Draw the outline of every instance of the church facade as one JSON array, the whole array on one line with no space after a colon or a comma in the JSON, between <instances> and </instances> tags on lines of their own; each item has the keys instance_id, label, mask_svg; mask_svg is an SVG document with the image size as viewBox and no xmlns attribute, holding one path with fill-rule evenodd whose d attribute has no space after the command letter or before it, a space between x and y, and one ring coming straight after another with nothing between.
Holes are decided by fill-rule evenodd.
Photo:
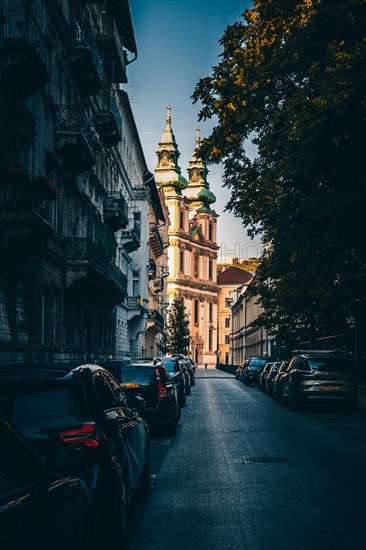
<instances>
[{"instance_id":1,"label":"church facade","mask_svg":"<svg viewBox=\"0 0 366 550\"><path fill-rule=\"evenodd\" d=\"M196 144L187 170L189 179L184 178L178 165L179 151L171 125L170 106L167 106L166 126L157 150L158 162L154 175L156 183L163 191L170 218L168 255L169 267L169 276L167 280L167 292L170 303L175 297L183 297L186 310L190 320L190 352L193 359L197 364L215 364L217 359L217 300L218 296L217 275L217 222L218 216L211 206L217 199L210 189L207 180L208 168L197 153L200 143L199 129L197 129Z\"/></svg>"}]
</instances>

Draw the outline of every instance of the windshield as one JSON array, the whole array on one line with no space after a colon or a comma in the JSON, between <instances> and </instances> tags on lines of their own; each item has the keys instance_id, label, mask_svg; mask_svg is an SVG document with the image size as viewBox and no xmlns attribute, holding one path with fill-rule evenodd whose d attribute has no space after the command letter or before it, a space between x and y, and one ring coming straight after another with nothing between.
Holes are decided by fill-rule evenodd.
<instances>
[{"instance_id":1,"label":"windshield","mask_svg":"<svg viewBox=\"0 0 366 550\"><path fill-rule=\"evenodd\" d=\"M350 372L354 371L354 362L341 358L334 358L326 357L324 358L313 358L308 360L309 365L312 370L324 371L333 372Z\"/></svg>"},{"instance_id":2,"label":"windshield","mask_svg":"<svg viewBox=\"0 0 366 550\"><path fill-rule=\"evenodd\" d=\"M268 361L267 359L263 358L264 359L258 358L252 358L251 360L250 358L249 366L252 367L262 367L266 365Z\"/></svg>"}]
</instances>

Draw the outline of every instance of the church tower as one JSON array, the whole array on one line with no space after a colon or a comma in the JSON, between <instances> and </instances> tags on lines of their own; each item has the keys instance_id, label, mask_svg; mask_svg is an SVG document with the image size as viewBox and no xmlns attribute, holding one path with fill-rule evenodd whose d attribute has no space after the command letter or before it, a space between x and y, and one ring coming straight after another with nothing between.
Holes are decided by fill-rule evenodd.
<instances>
[{"instance_id":1,"label":"church tower","mask_svg":"<svg viewBox=\"0 0 366 550\"><path fill-rule=\"evenodd\" d=\"M154 175L156 183L162 187L169 212L170 221L168 258L169 262L168 294L170 303L177 296L183 297L186 310L190 318L191 346L191 356L197 364L215 364L217 360L217 300L218 290L216 277L217 247L216 240L217 215L210 207L216 200L215 195L210 191L207 179L208 169L197 153L200 142L199 130L197 129L196 144L187 170L189 175L188 181L182 176L178 161L180 153L171 126L171 109L168 104L165 130L157 150L158 162Z\"/></svg>"}]
</instances>

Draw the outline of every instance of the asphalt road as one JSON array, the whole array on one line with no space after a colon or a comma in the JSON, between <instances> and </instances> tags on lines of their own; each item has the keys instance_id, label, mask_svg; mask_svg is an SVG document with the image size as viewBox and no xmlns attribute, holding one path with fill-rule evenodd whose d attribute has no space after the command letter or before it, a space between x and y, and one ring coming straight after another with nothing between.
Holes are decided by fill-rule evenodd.
<instances>
[{"instance_id":1,"label":"asphalt road","mask_svg":"<svg viewBox=\"0 0 366 550\"><path fill-rule=\"evenodd\" d=\"M254 386L247 387L230 375L213 369L197 369L197 382L188 398L175 438L152 437L152 491L147 500L135 504L133 512L129 550L236 550L253 549L366 550L366 414L361 412L347 413L323 407L294 413L280 406Z\"/></svg>"}]
</instances>

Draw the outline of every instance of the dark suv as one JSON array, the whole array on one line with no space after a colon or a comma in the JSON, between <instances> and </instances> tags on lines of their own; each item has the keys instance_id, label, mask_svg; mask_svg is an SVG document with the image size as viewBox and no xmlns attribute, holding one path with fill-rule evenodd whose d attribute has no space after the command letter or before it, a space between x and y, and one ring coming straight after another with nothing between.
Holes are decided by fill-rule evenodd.
<instances>
[{"instance_id":1,"label":"dark suv","mask_svg":"<svg viewBox=\"0 0 366 550\"><path fill-rule=\"evenodd\" d=\"M304 351L298 350L295 354L290 363L287 371L281 380L282 393L281 394L282 400L288 403L291 410L296 410L301 404L313 402L340 404L345 404L352 408L356 406L356 391L355 364L346 354L333 351L323 351L311 350Z\"/></svg>"},{"instance_id":2,"label":"dark suv","mask_svg":"<svg viewBox=\"0 0 366 550\"><path fill-rule=\"evenodd\" d=\"M69 461L65 466L70 475L80 475L95 498L103 545L109 548L122 547L126 543L126 520L129 503L139 487L147 493L150 485L150 442L148 426L135 410L129 409L123 389L109 372L97 365L83 365L66 373L54 370L13 368L0 370L0 413L14 424L23 436L46 459L61 448L72 450Z\"/></svg>"},{"instance_id":3,"label":"dark suv","mask_svg":"<svg viewBox=\"0 0 366 550\"><path fill-rule=\"evenodd\" d=\"M260 373L261 373L265 366L271 359L267 357L251 356L243 368L241 376L243 381L245 385L249 385L253 383L258 384L259 378Z\"/></svg>"},{"instance_id":4,"label":"dark suv","mask_svg":"<svg viewBox=\"0 0 366 550\"><path fill-rule=\"evenodd\" d=\"M181 413L176 386L173 384L166 366L160 360L153 363L133 363L126 365L120 370L119 379L125 392L129 400L137 396L141 398L145 401L145 407L142 412L142 415L150 427L161 428L165 428L169 434L174 435L176 431L176 426L180 419Z\"/></svg>"},{"instance_id":5,"label":"dark suv","mask_svg":"<svg viewBox=\"0 0 366 550\"><path fill-rule=\"evenodd\" d=\"M163 362L167 369L169 373L173 383L177 387L178 401L180 406L184 407L186 400L186 394L185 389L188 373L183 372L182 366L178 358L167 356L157 358L154 360Z\"/></svg>"}]
</instances>

